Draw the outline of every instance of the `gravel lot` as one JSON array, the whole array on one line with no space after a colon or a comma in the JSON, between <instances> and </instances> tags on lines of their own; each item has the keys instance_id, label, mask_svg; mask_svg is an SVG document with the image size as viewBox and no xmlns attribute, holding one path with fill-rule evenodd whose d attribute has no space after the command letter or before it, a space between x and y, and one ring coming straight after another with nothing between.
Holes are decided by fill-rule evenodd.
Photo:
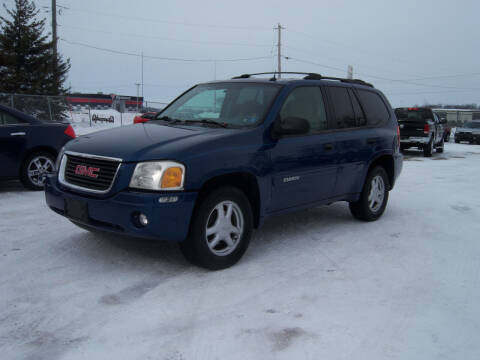
<instances>
[{"instance_id":1,"label":"gravel lot","mask_svg":"<svg viewBox=\"0 0 480 360\"><path fill-rule=\"evenodd\" d=\"M25 192L17 182L0 183L0 348L2 359L294 359L478 359L480 352L480 182L480 146L448 143L444 154L435 154L431 159L423 158L420 152L408 151L397 187L391 194L386 214L376 223L360 223L351 217L346 203L339 203L270 219L254 236L251 246L242 261L234 267L220 272L208 272L187 264L174 244L96 235L80 229L46 208L43 193Z\"/></svg>"}]
</instances>

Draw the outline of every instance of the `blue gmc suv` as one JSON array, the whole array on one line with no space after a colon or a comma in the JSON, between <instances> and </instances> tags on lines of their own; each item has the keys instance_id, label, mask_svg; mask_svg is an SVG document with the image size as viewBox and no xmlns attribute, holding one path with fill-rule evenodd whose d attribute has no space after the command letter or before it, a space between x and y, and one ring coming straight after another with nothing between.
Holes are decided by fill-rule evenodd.
<instances>
[{"instance_id":1,"label":"blue gmc suv","mask_svg":"<svg viewBox=\"0 0 480 360\"><path fill-rule=\"evenodd\" d=\"M84 135L69 142L57 158L57 173L48 176L45 188L47 204L50 208L83 228L136 236L177 241L185 257L193 263L209 269L222 269L234 265L247 249L253 228L258 228L268 216L337 201L348 201L353 217L365 221L374 221L384 213L388 198L402 167L397 119L388 101L382 93L364 81L326 77L310 73L298 73L302 78L285 79L262 77L265 73L242 75L227 81L217 81L196 85L179 96L150 122Z\"/></svg>"}]
</instances>

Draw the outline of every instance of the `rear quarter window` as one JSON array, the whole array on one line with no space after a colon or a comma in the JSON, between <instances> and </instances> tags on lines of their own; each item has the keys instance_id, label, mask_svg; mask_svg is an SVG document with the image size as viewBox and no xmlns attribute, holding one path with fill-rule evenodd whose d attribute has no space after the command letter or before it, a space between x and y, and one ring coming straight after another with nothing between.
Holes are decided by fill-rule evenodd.
<instances>
[{"instance_id":1,"label":"rear quarter window","mask_svg":"<svg viewBox=\"0 0 480 360\"><path fill-rule=\"evenodd\" d=\"M387 122L390 116L390 113L383 100L377 93L369 91L356 89L367 118L366 125L369 126L375 126Z\"/></svg>"}]
</instances>

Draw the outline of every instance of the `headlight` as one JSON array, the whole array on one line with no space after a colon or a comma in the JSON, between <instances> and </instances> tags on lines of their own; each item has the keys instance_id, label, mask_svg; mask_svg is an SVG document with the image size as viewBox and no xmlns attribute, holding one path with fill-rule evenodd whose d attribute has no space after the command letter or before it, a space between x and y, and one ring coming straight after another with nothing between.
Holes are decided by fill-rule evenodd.
<instances>
[{"instance_id":1,"label":"headlight","mask_svg":"<svg viewBox=\"0 0 480 360\"><path fill-rule=\"evenodd\" d=\"M136 166L129 185L132 188L155 190L181 190L183 189L185 174L185 166L179 163L170 161L151 161L147 162L139 162Z\"/></svg>"}]
</instances>

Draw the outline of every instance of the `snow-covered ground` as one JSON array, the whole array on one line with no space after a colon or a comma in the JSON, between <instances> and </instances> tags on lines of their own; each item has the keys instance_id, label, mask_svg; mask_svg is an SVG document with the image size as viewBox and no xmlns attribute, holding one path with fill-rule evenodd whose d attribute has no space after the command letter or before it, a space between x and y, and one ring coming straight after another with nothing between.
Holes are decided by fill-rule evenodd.
<instances>
[{"instance_id":1,"label":"snow-covered ground","mask_svg":"<svg viewBox=\"0 0 480 360\"><path fill-rule=\"evenodd\" d=\"M42 193L25 191L15 182L0 184L0 355L2 359L305 359L420 359L478 359L480 354L480 146L448 143L444 154L434 154L433 158L423 158L420 152L408 151L403 171L383 217L375 223L363 223L352 219L344 202L270 219L254 236L251 246L240 263L225 271L209 272L185 263L175 244L95 235L80 229L48 209Z\"/></svg>"}]
</instances>

